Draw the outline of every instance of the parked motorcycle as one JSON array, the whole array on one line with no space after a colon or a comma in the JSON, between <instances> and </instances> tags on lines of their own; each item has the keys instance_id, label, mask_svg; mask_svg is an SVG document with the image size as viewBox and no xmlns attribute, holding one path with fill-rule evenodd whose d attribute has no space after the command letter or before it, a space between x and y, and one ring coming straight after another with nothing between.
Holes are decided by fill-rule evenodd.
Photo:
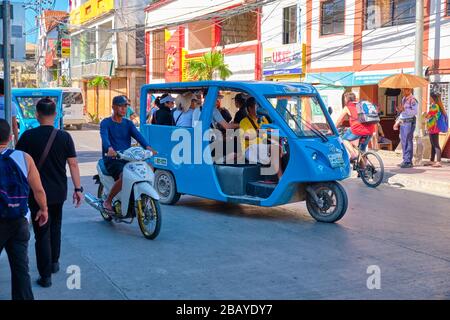
<instances>
[{"instance_id":1,"label":"parked motorcycle","mask_svg":"<svg viewBox=\"0 0 450 320\"><path fill-rule=\"evenodd\" d=\"M128 162L125 166L123 172L123 183L121 192L114 198L113 202L114 214L110 214L105 211L103 204L115 182L113 178L108 174L102 158L97 165L97 174L93 178L98 186L97 197L89 193L85 195L86 202L100 213L104 220L110 222L133 224L134 218L137 218L140 229L145 238L153 240L158 236L161 226L161 211L159 203L159 195L153 186L154 182L154 173L146 161L151 158L153 154L151 152L140 147L133 147L121 153L117 152L117 159L123 160Z\"/></svg>"}]
</instances>

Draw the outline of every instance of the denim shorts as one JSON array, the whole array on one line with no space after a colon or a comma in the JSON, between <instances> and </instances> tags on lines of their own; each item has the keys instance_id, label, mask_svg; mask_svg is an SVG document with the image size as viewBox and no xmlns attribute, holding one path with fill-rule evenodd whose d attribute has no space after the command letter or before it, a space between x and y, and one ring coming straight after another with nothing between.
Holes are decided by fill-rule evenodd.
<instances>
[{"instance_id":1,"label":"denim shorts","mask_svg":"<svg viewBox=\"0 0 450 320\"><path fill-rule=\"evenodd\" d=\"M353 134L350 127L345 132L343 136L342 137L343 140L352 141L358 140L362 138L363 136Z\"/></svg>"},{"instance_id":2,"label":"denim shorts","mask_svg":"<svg viewBox=\"0 0 450 320\"><path fill-rule=\"evenodd\" d=\"M360 135L356 135L352 133L351 128L348 128L347 130L342 137L343 140L352 141L359 140L363 138L365 138L365 141L360 145L360 149L364 151L365 151L370 141L371 136Z\"/></svg>"}]
</instances>

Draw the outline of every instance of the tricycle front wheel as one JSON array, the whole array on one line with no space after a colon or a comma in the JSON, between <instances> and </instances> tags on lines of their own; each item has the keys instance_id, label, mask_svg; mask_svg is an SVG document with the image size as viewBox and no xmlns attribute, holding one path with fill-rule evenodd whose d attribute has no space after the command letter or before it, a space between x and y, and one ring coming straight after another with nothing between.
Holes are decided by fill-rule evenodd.
<instances>
[{"instance_id":1,"label":"tricycle front wheel","mask_svg":"<svg viewBox=\"0 0 450 320\"><path fill-rule=\"evenodd\" d=\"M311 186L313 192L317 197L319 204L310 193L307 196L306 203L308 211L313 218L319 222L332 223L339 221L346 213L348 206L348 198L345 190L338 182L327 182L323 183L318 183Z\"/></svg>"}]
</instances>

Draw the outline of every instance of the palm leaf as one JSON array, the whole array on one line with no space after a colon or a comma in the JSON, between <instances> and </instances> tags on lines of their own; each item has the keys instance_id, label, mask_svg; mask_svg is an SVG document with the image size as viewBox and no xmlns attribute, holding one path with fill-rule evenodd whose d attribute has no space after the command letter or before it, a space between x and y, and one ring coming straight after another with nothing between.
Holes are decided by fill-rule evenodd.
<instances>
[{"instance_id":1,"label":"palm leaf","mask_svg":"<svg viewBox=\"0 0 450 320\"><path fill-rule=\"evenodd\" d=\"M232 75L232 73L228 65L224 61L224 56L221 52L217 51L212 51L204 54L200 60L190 61L188 64L188 71L189 77L202 81L209 80L213 80L216 71L219 75L220 79L224 80Z\"/></svg>"}]
</instances>

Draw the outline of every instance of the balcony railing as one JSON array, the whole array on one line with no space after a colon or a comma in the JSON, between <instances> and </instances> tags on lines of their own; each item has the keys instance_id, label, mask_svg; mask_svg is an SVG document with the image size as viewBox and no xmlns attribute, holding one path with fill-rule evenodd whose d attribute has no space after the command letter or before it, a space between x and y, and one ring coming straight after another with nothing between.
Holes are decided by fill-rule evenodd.
<instances>
[{"instance_id":1,"label":"balcony railing","mask_svg":"<svg viewBox=\"0 0 450 320\"><path fill-rule=\"evenodd\" d=\"M109 77L113 76L114 70L114 60L108 60L92 60L84 62L80 65L72 66L71 69L71 79L87 79L99 76Z\"/></svg>"}]
</instances>

